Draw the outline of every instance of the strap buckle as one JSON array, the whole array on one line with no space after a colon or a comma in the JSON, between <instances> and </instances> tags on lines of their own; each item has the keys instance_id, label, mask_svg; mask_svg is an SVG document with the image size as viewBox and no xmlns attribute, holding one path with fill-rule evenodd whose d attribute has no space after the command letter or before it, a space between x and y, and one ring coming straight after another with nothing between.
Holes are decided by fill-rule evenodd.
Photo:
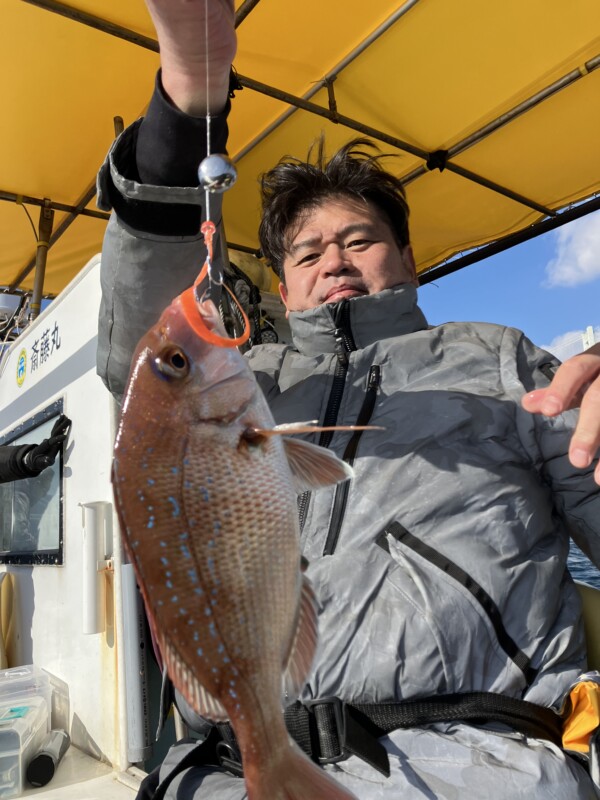
<instances>
[{"instance_id":1,"label":"strap buckle","mask_svg":"<svg viewBox=\"0 0 600 800\"><path fill-rule=\"evenodd\" d=\"M304 703L315 722L319 743L318 763L322 765L336 763L345 760L354 755L364 760L388 778L390 769L387 752L376 736L369 730L370 724L368 719L359 711L337 697L326 697Z\"/></svg>"}]
</instances>

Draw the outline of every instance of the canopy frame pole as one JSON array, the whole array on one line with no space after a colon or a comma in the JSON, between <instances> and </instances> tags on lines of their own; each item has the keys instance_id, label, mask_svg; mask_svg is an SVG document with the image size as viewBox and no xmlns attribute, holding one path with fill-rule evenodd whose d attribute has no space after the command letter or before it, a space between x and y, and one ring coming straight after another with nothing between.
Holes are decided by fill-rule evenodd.
<instances>
[{"instance_id":1,"label":"canopy frame pole","mask_svg":"<svg viewBox=\"0 0 600 800\"><path fill-rule=\"evenodd\" d=\"M48 202L50 208L55 211L59 211L104 220L108 220L110 216L108 213L79 207L49 200L25 195L21 195L11 192L0 190L0 201L13 202L22 205L30 205L44 207Z\"/></svg>"},{"instance_id":2,"label":"canopy frame pole","mask_svg":"<svg viewBox=\"0 0 600 800\"><path fill-rule=\"evenodd\" d=\"M79 201L77 205L61 223L51 236L48 237L48 247L52 247L56 242L66 231L79 215L82 214L85 207L95 195L96 191L96 186L94 182L88 189ZM14 291L27 276L36 266L36 258L32 258L13 280L8 288L8 291ZM54 204L49 201L49 206L54 214ZM102 219L109 219L109 214L102 214ZM88 214L88 216L98 216L98 214Z\"/></svg>"},{"instance_id":3,"label":"canopy frame pole","mask_svg":"<svg viewBox=\"0 0 600 800\"><path fill-rule=\"evenodd\" d=\"M302 109L378 140L423 159L427 163L432 163L432 158L443 151L431 153L421 148L350 118L311 102L266 85L238 73L237 78L242 85L253 90L294 105ZM512 190L462 167L446 161L438 167L441 171L445 169L530 208L546 216L554 216L554 211ZM235 157L233 161L238 161L240 157Z\"/></svg>"},{"instance_id":4,"label":"canopy frame pole","mask_svg":"<svg viewBox=\"0 0 600 800\"><path fill-rule=\"evenodd\" d=\"M29 308L29 312L28 316L30 323L39 316L41 308L41 304L47 259L47 255L51 237L55 211L50 206L50 202L48 198L44 203L40 210L38 237L35 261L35 273L34 286Z\"/></svg>"},{"instance_id":5,"label":"canopy frame pole","mask_svg":"<svg viewBox=\"0 0 600 800\"><path fill-rule=\"evenodd\" d=\"M600 67L600 54L585 62L583 66L571 71L524 101L485 125L448 149L447 154L451 158L462 153L471 147L479 143L492 133L511 122L552 96ZM417 168L402 178L402 183L406 185L426 173L426 168L422 166Z\"/></svg>"},{"instance_id":6,"label":"canopy frame pole","mask_svg":"<svg viewBox=\"0 0 600 800\"><path fill-rule=\"evenodd\" d=\"M478 248L462 255L455 256L451 260L432 265L418 275L419 283L424 285L495 255L521 243L525 242L600 209L600 196L594 196L590 200L580 203L561 213L533 224L527 228Z\"/></svg>"},{"instance_id":7,"label":"canopy frame pole","mask_svg":"<svg viewBox=\"0 0 600 800\"><path fill-rule=\"evenodd\" d=\"M261 0L245 0L242 4L238 9L235 15L235 27L237 28L246 18L254 9L258 4Z\"/></svg>"}]
</instances>

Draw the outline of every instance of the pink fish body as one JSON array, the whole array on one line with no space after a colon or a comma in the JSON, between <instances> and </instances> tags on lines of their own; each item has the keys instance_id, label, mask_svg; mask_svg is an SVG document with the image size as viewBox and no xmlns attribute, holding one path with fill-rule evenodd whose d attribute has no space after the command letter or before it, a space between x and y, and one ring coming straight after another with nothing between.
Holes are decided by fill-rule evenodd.
<instances>
[{"instance_id":1,"label":"pink fish body","mask_svg":"<svg viewBox=\"0 0 600 800\"><path fill-rule=\"evenodd\" d=\"M282 714L282 696L296 697L304 682L314 655L317 638L314 596L300 566L297 491L346 479L349 471L332 454L307 443L271 434L275 422L246 360L233 348L215 347L192 331L177 297L152 329L142 338L134 357L115 447L113 484L126 550L134 565L152 628L174 685L197 712L214 721L230 719L239 744L249 800L349 800L353 796L307 758L288 737ZM214 305L208 301L201 305L205 324L224 335Z\"/></svg>"}]
</instances>

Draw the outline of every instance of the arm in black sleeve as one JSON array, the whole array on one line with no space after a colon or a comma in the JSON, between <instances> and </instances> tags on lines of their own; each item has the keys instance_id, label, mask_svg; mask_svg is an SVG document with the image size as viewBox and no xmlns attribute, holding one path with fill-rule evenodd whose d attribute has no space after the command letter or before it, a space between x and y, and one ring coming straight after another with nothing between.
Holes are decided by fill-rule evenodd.
<instances>
[{"instance_id":1,"label":"arm in black sleeve","mask_svg":"<svg viewBox=\"0 0 600 800\"><path fill-rule=\"evenodd\" d=\"M124 143L118 162L122 177L143 185L158 187L198 187L198 168L207 151L207 126L205 118L189 116L173 105L162 87L159 70L154 91L146 114ZM200 205L183 202L143 202L118 190L113 183L109 192L110 205L125 224L135 230L163 236L195 236L200 228L202 209ZM211 117L211 153L225 153L228 134L227 118L231 105L229 100L222 114Z\"/></svg>"},{"instance_id":2,"label":"arm in black sleeve","mask_svg":"<svg viewBox=\"0 0 600 800\"><path fill-rule=\"evenodd\" d=\"M32 444L26 444L24 445L6 445L0 446L0 483L5 483L30 477L33 477L25 462L25 456L36 446Z\"/></svg>"}]
</instances>

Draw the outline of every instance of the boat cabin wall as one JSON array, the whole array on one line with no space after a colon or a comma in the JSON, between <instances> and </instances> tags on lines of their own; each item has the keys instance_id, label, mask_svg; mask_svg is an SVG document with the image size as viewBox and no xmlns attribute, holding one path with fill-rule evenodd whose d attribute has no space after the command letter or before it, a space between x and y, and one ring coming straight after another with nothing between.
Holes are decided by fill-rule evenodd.
<instances>
[{"instance_id":1,"label":"boat cabin wall","mask_svg":"<svg viewBox=\"0 0 600 800\"><path fill-rule=\"evenodd\" d=\"M46 437L60 412L71 418L72 426L61 457L37 478L0 485L0 553L2 638L9 667L32 663L49 672L55 688L53 726L68 728L75 746L122 769L132 762L143 761L148 752L149 734L144 703L145 692L144 631L138 595L130 565L122 565L117 523L114 513L110 471L117 416L117 405L98 377L95 366L98 312L100 299L99 257L95 257L60 295L7 350L0 365L0 442L37 442Z\"/></svg>"}]
</instances>

